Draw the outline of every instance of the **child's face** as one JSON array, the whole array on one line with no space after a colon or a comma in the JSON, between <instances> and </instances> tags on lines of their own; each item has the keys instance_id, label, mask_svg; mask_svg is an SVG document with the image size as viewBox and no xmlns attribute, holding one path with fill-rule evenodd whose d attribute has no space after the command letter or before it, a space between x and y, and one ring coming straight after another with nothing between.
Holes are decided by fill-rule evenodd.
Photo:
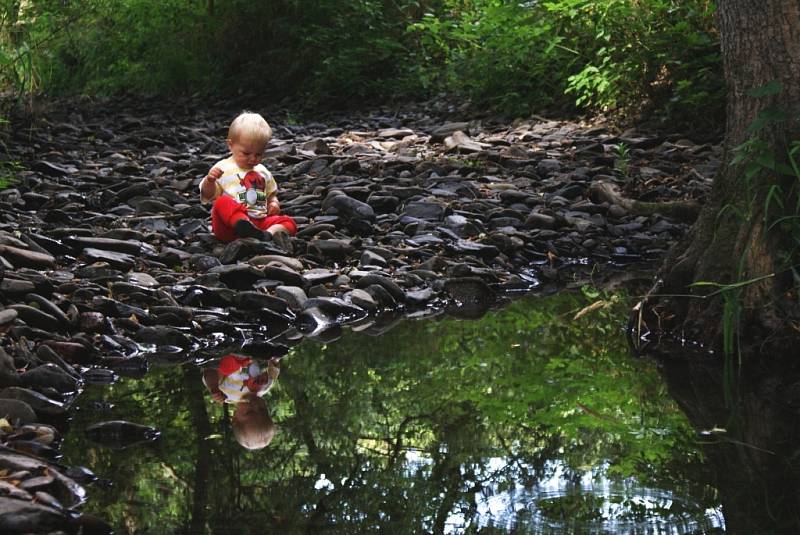
<instances>
[{"instance_id":1,"label":"child's face","mask_svg":"<svg viewBox=\"0 0 800 535\"><path fill-rule=\"evenodd\" d=\"M244 425L258 425L262 422L268 420L268 412L266 402L253 393L248 393L243 396L242 401L236 404L233 416L234 420Z\"/></svg>"},{"instance_id":2,"label":"child's face","mask_svg":"<svg viewBox=\"0 0 800 535\"><path fill-rule=\"evenodd\" d=\"M261 162L263 158L266 142L254 139L241 138L236 140L228 139L228 146L232 154L234 160L238 167L245 169L250 169Z\"/></svg>"}]
</instances>

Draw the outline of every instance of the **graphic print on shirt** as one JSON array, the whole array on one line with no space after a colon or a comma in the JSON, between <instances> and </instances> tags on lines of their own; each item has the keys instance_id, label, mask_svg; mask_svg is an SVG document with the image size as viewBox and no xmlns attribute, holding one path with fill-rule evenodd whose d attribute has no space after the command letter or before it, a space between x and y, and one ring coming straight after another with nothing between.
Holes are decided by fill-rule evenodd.
<instances>
[{"instance_id":1,"label":"graphic print on shirt","mask_svg":"<svg viewBox=\"0 0 800 535\"><path fill-rule=\"evenodd\" d=\"M244 189L239 195L239 202L245 203L252 206L260 202L264 203L267 197L266 192L266 183L264 178L260 173L251 170L238 180Z\"/></svg>"},{"instance_id":2,"label":"graphic print on shirt","mask_svg":"<svg viewBox=\"0 0 800 535\"><path fill-rule=\"evenodd\" d=\"M266 200L273 194L277 192L277 183L272 175L262 163L251 169L243 169L236 165L231 157L218 162L213 166L222 170L222 176L216 180L216 192L213 198L204 198L202 192L203 182L200 186L202 202L208 202L220 195L227 195L246 206L248 215L252 218L263 218L269 215ZM251 192L248 199L248 185L252 185ZM247 202L254 199L253 203Z\"/></svg>"}]
</instances>

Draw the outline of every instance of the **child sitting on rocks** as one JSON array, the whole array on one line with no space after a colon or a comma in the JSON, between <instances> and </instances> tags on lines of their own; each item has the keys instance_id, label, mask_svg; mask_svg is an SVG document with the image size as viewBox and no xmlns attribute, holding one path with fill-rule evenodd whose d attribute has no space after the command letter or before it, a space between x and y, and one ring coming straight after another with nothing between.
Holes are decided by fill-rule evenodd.
<instances>
[{"instance_id":1,"label":"child sitting on rocks","mask_svg":"<svg viewBox=\"0 0 800 535\"><path fill-rule=\"evenodd\" d=\"M225 355L217 367L204 369L203 381L213 400L219 403L230 403L235 405L232 421L232 427L235 438L243 447L252 450L264 448L270 443L276 432L276 428L269 414L266 402L262 397L271 389L280 372L278 357L269 359L266 370L261 369L258 363L249 357L238 355Z\"/></svg>"},{"instance_id":2,"label":"child sitting on rocks","mask_svg":"<svg viewBox=\"0 0 800 535\"><path fill-rule=\"evenodd\" d=\"M216 163L200 183L201 202L206 203L214 201L211 212L212 231L220 241L229 242L237 238L252 237L267 241L273 241L284 250L291 251L290 235L296 234L297 226L291 217L280 215L280 204L277 197L277 184L272 175L261 162L266 146L272 135L272 130L264 118L258 113L243 112L230 124L227 143L232 155Z\"/></svg>"}]
</instances>

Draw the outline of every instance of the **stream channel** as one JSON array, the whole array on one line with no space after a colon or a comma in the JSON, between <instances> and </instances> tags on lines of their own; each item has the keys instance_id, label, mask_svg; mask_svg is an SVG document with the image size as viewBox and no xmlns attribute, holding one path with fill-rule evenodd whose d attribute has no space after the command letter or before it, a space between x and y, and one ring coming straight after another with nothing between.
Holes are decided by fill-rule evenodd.
<instances>
[{"instance_id":1,"label":"stream channel","mask_svg":"<svg viewBox=\"0 0 800 535\"><path fill-rule=\"evenodd\" d=\"M632 357L625 338L625 322L632 298L585 289L520 299L473 322L447 317L402 320L381 335L347 328L336 340L303 339L280 359L280 375L264 398L276 433L266 448L250 451L239 445L232 434L232 406L215 403L202 383L202 365L214 366L206 357L164 359L140 379L122 377L111 385L89 385L73 407L61 462L88 467L101 478L87 489L89 499L83 510L109 522L120 533L589 533L724 533L722 497L704 451L725 445L714 439L719 430L693 428L670 394L655 359ZM161 435L152 442L112 444L92 442L84 431L94 421L125 420L155 427Z\"/></svg>"}]
</instances>

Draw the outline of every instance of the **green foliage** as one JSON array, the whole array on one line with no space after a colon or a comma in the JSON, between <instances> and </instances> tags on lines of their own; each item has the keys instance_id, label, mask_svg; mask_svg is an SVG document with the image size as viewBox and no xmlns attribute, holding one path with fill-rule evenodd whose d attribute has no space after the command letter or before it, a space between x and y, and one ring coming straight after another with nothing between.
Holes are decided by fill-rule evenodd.
<instances>
[{"instance_id":1,"label":"green foliage","mask_svg":"<svg viewBox=\"0 0 800 535\"><path fill-rule=\"evenodd\" d=\"M615 148L616 158L614 164L614 168L624 176L627 176L631 159L630 149L624 142L620 142Z\"/></svg>"},{"instance_id":2,"label":"green foliage","mask_svg":"<svg viewBox=\"0 0 800 535\"><path fill-rule=\"evenodd\" d=\"M21 169L21 164L15 161L5 160L0 163L0 190L8 188L17 182L16 172Z\"/></svg>"},{"instance_id":3,"label":"green foliage","mask_svg":"<svg viewBox=\"0 0 800 535\"><path fill-rule=\"evenodd\" d=\"M9 151L7 145L1 136L0 139L0 152L3 154L0 157L0 190L7 188L17 182L17 174L22 168L21 163L17 160L10 158ZM4 130L8 127L9 121L0 116L0 134L4 133Z\"/></svg>"},{"instance_id":4,"label":"green foliage","mask_svg":"<svg viewBox=\"0 0 800 535\"><path fill-rule=\"evenodd\" d=\"M563 37L558 33L557 21L545 16L541 8L527 3L514 3L492 0L469 2L449 0L440 14L429 13L419 22L408 27L411 35L417 37L421 58L416 58L427 66L426 70L437 74L439 84L452 93L472 99L476 105L487 106L511 113L524 113L546 108L555 103L561 104L566 86L566 76L575 61L574 53L562 45Z\"/></svg>"},{"instance_id":5,"label":"green foliage","mask_svg":"<svg viewBox=\"0 0 800 535\"><path fill-rule=\"evenodd\" d=\"M652 0L645 2L626 0L561 0L545 3L548 9L564 19L572 36L572 47L581 52L581 69L569 77L568 93L574 94L578 105L606 109L624 108L648 102L662 109L661 113L686 121L702 109L702 115L718 120L722 114L720 97L722 88L718 48L713 28L713 4L703 1Z\"/></svg>"},{"instance_id":6,"label":"green foliage","mask_svg":"<svg viewBox=\"0 0 800 535\"><path fill-rule=\"evenodd\" d=\"M706 0L558 0L526 2L499 0L355 0L323 3L309 0L278 0L274 2L154 0L86 0L82 2L1 0L4 17L0 22L0 72L5 84L22 92L36 90L101 93L210 91L234 94L243 89L255 89L276 99L285 97L341 106L361 104L364 98L417 98L445 91L479 106L518 115L546 109L627 110L649 103L656 113L679 121L706 117L717 125L721 114L721 70L713 22L713 6Z\"/></svg>"}]
</instances>

